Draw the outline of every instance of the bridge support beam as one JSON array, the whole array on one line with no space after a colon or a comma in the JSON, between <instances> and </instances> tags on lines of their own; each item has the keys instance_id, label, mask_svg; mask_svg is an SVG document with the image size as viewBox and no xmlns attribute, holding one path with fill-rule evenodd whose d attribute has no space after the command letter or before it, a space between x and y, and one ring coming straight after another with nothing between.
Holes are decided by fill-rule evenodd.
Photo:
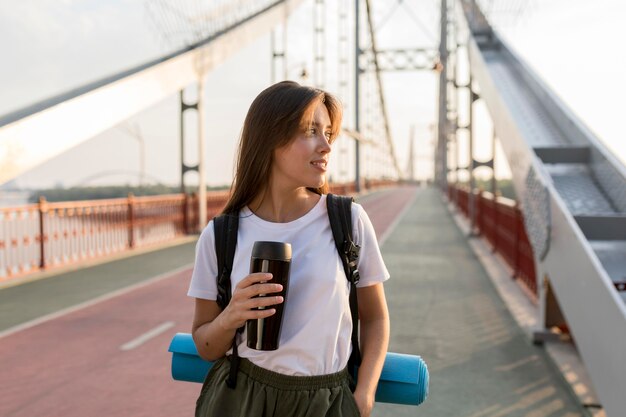
<instances>
[{"instance_id":1,"label":"bridge support beam","mask_svg":"<svg viewBox=\"0 0 626 417\"><path fill-rule=\"evenodd\" d=\"M448 61L447 32L448 28L447 7L447 0L441 0L440 31L439 59L441 66L441 71L439 75L438 115L438 138L436 150L435 173L435 180L443 190L447 190L447 127L448 123L447 116L447 65Z\"/></svg>"},{"instance_id":2,"label":"bridge support beam","mask_svg":"<svg viewBox=\"0 0 626 417\"><path fill-rule=\"evenodd\" d=\"M185 130L184 113L188 110L197 110L198 108L197 103L189 104L184 101L184 90L180 90L179 94L180 102L180 161L181 167L180 190L181 193L186 193L185 176L186 172L191 171L198 171L198 165L190 166L185 164Z\"/></svg>"},{"instance_id":3,"label":"bridge support beam","mask_svg":"<svg viewBox=\"0 0 626 417\"><path fill-rule=\"evenodd\" d=\"M205 78L203 73L198 78L197 88L198 100L198 176L198 180L199 226L199 230L202 230L208 222L207 215L206 165L205 160L205 132L206 116L204 110L204 102L203 95L205 83Z\"/></svg>"},{"instance_id":4,"label":"bridge support beam","mask_svg":"<svg viewBox=\"0 0 626 417\"><path fill-rule=\"evenodd\" d=\"M360 64L361 51L360 46L360 13L359 8L360 0L355 0L355 131L360 133L360 119L359 114L360 108L359 104L360 100L360 82L359 84L361 71ZM358 140L355 140L355 190L358 194L361 190L360 165L360 145Z\"/></svg>"},{"instance_id":5,"label":"bridge support beam","mask_svg":"<svg viewBox=\"0 0 626 417\"><path fill-rule=\"evenodd\" d=\"M282 32L279 36L275 27L271 32L270 44L272 54L271 67L271 83L273 84L279 81L278 76L279 73L283 80L288 79L287 62L287 16L285 15L282 25ZM282 72L278 69L282 67Z\"/></svg>"},{"instance_id":6,"label":"bridge support beam","mask_svg":"<svg viewBox=\"0 0 626 417\"><path fill-rule=\"evenodd\" d=\"M194 171L198 173L198 215L199 215L197 227L202 230L207 222L206 184L205 143L205 119L203 102L204 82L204 77L199 76L197 84L197 99L195 103L189 104L184 101L184 90L180 90L179 94L180 100L180 151L181 173L181 180L180 185L181 193L186 193L185 174L190 171ZM197 114L198 146L198 161L196 165L187 165L185 162L185 126L184 113L188 110L195 110ZM185 221L185 228L187 226Z\"/></svg>"}]
</instances>

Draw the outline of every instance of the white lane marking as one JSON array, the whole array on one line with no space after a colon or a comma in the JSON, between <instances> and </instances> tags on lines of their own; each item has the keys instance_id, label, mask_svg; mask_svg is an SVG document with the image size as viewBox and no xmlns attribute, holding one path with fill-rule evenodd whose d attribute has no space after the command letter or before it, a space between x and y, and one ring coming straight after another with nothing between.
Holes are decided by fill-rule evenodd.
<instances>
[{"instance_id":1,"label":"white lane marking","mask_svg":"<svg viewBox=\"0 0 626 417\"><path fill-rule=\"evenodd\" d=\"M413 189L414 195L408 200L406 204L383 233L378 241L379 241L379 247L382 247L390 235L395 229L408 211L414 203L418 195L418 188Z\"/></svg>"},{"instance_id":2,"label":"white lane marking","mask_svg":"<svg viewBox=\"0 0 626 417\"><path fill-rule=\"evenodd\" d=\"M37 325L63 316L82 309L130 292L137 289L144 287L177 274L186 270L191 270L194 264L192 263L182 267L169 271L144 281L103 295L88 301L58 311L12 327L0 332L0 338L2 338Z\"/></svg>"},{"instance_id":3,"label":"white lane marking","mask_svg":"<svg viewBox=\"0 0 626 417\"><path fill-rule=\"evenodd\" d=\"M171 328L176 324L172 321L167 321L154 328L121 346L119 350L126 351L134 349Z\"/></svg>"}]
</instances>

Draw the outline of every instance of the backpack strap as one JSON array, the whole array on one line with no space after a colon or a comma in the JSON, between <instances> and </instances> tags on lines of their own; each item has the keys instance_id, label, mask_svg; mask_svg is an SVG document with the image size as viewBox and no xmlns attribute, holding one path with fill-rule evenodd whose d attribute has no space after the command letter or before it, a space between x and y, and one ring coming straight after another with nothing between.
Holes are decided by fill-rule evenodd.
<instances>
[{"instance_id":1,"label":"backpack strap","mask_svg":"<svg viewBox=\"0 0 626 417\"><path fill-rule=\"evenodd\" d=\"M348 363L348 369L351 375L355 377L357 368L361 363L361 357L358 338L359 330L357 290L356 287L359 281L359 272L357 268L360 247L353 242L352 231L352 211L351 206L353 201L352 197L327 194L327 208L330 224L337 250L342 262L346 276L350 284L350 290L349 301L353 326L351 339L352 343L352 351Z\"/></svg>"},{"instance_id":2,"label":"backpack strap","mask_svg":"<svg viewBox=\"0 0 626 417\"><path fill-rule=\"evenodd\" d=\"M224 310L229 303L232 295L231 288L231 276L237 241L238 225L239 218L237 214L223 214L214 218L214 231L216 255L219 274L217 278L218 295L217 302L220 308ZM243 331L243 326L236 331L232 346L233 352L231 356L231 366L229 376L226 382L227 386L232 389L236 387L239 359L237 343L237 335Z\"/></svg>"},{"instance_id":3,"label":"backpack strap","mask_svg":"<svg viewBox=\"0 0 626 417\"><path fill-rule=\"evenodd\" d=\"M232 295L230 278L232 270L237 241L238 221L238 215L228 214L223 214L214 218L214 228L215 246L218 270L217 285L218 291L217 303L223 311L229 303Z\"/></svg>"}]
</instances>

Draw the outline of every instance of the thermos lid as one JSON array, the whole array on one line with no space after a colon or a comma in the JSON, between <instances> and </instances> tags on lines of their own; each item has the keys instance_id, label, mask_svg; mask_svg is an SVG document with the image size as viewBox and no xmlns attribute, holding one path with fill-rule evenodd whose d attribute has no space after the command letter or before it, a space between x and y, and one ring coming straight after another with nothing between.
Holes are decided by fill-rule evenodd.
<instances>
[{"instance_id":1,"label":"thermos lid","mask_svg":"<svg viewBox=\"0 0 626 417\"><path fill-rule=\"evenodd\" d=\"M251 256L254 258L261 259L273 260L290 261L292 256L292 251L290 243L266 241L256 241L253 247Z\"/></svg>"}]
</instances>

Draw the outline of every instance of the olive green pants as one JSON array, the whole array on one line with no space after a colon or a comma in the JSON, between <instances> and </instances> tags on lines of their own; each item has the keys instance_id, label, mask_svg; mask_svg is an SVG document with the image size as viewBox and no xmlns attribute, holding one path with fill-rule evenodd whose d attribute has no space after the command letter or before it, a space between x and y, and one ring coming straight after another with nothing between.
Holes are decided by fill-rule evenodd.
<instances>
[{"instance_id":1,"label":"olive green pants","mask_svg":"<svg viewBox=\"0 0 626 417\"><path fill-rule=\"evenodd\" d=\"M229 358L222 358L214 364L206 378L196 405L195 417L356 417L360 415L349 387L350 376L346 370L333 374L307 377L289 376L273 372L257 366L241 357L236 388L231 390L226 384L230 367Z\"/></svg>"}]
</instances>

